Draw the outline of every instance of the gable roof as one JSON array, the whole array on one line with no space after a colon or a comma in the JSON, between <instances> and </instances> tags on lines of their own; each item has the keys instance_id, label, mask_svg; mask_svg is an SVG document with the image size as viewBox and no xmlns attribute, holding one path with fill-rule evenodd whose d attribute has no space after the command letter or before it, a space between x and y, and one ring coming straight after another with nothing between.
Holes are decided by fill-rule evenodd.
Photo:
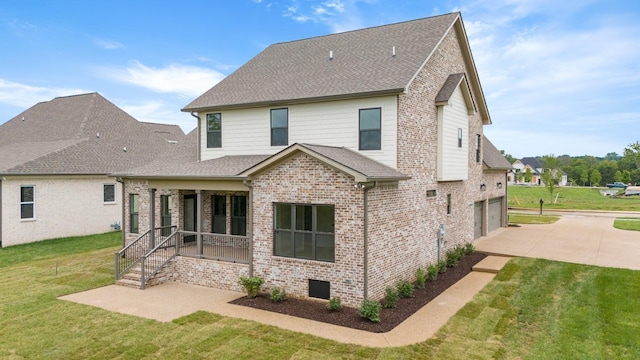
<instances>
[{"instance_id":1,"label":"gable roof","mask_svg":"<svg viewBox=\"0 0 640 360\"><path fill-rule=\"evenodd\" d=\"M477 110L464 73L450 74L449 76L436 96L435 101L436 105L440 106L443 105L447 105L452 96L457 88L461 87L462 94L468 110L469 115L471 115Z\"/></svg>"},{"instance_id":2,"label":"gable roof","mask_svg":"<svg viewBox=\"0 0 640 360\"><path fill-rule=\"evenodd\" d=\"M244 171L241 175L246 176L251 176L261 172L284 161L297 153L305 153L336 169L354 177L356 182L391 181L397 181L411 178L394 169L367 157L353 150L343 147L339 147L309 144L304 144L296 143Z\"/></svg>"},{"instance_id":3,"label":"gable roof","mask_svg":"<svg viewBox=\"0 0 640 360\"><path fill-rule=\"evenodd\" d=\"M38 103L0 126L0 173L17 175L72 174L105 174L139 165L151 161L161 154L172 149L175 144L170 143L153 129L170 129L171 137L180 142L184 136L178 127L146 125L138 121L97 93L79 95L55 98L50 101Z\"/></svg>"},{"instance_id":4,"label":"gable roof","mask_svg":"<svg viewBox=\"0 0 640 360\"><path fill-rule=\"evenodd\" d=\"M468 79L474 85L476 101L484 123L490 123L490 119L477 74L460 14L456 12L448 14L404 22L271 45L241 67L185 107L183 111L219 110L229 108L267 106L345 98L402 93L407 89L448 32L452 29L456 30L468 72Z\"/></svg>"},{"instance_id":5,"label":"gable roof","mask_svg":"<svg viewBox=\"0 0 640 360\"><path fill-rule=\"evenodd\" d=\"M521 163L526 166L528 165L530 167L534 170L542 168L542 166L541 164L536 158L532 157L525 157L521 159L520 158Z\"/></svg>"},{"instance_id":6,"label":"gable roof","mask_svg":"<svg viewBox=\"0 0 640 360\"><path fill-rule=\"evenodd\" d=\"M513 167L509 162L491 142L487 137L483 135L483 144L484 148L483 153L483 163L486 169L491 170L511 170Z\"/></svg>"}]
</instances>

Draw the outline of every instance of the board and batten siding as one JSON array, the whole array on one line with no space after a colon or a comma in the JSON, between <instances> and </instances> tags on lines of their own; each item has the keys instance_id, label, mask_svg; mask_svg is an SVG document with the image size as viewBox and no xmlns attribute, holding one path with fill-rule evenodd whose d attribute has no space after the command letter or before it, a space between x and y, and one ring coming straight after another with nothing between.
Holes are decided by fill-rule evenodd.
<instances>
[{"instance_id":1,"label":"board and batten siding","mask_svg":"<svg viewBox=\"0 0 640 360\"><path fill-rule=\"evenodd\" d=\"M359 109L381 108L381 150L367 150L360 153L396 169L397 164L397 96L388 96L315 103L219 111L222 115L222 148L207 148L206 113L200 113L201 123L201 160L207 160L229 155L254 155L275 154L287 146L270 146L270 109L288 108L289 132L288 146L295 143L305 143L349 148L358 151L359 143Z\"/></svg>"},{"instance_id":2,"label":"board and batten siding","mask_svg":"<svg viewBox=\"0 0 640 360\"><path fill-rule=\"evenodd\" d=\"M437 169L437 181L459 181L468 179L468 173L469 157L468 153L469 135L469 119L467 107L462 93L459 86L453 93L448 105L438 106L438 146ZM458 129L462 129L462 146L458 148Z\"/></svg>"}]
</instances>

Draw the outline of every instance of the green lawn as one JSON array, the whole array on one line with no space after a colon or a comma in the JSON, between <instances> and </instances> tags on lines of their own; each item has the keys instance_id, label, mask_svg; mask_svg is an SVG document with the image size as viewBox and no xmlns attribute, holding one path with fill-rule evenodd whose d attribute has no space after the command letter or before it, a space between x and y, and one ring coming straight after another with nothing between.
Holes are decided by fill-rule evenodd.
<instances>
[{"instance_id":1,"label":"green lawn","mask_svg":"<svg viewBox=\"0 0 640 360\"><path fill-rule=\"evenodd\" d=\"M554 193L552 200L548 191L544 186L508 186L508 207L532 208L539 209L539 200L544 199L543 209L564 209L587 210L624 211L640 211L640 196L618 197L609 197L601 195L598 188L578 187L557 187ZM558 193L557 203L553 204Z\"/></svg>"},{"instance_id":2,"label":"green lawn","mask_svg":"<svg viewBox=\"0 0 640 360\"><path fill-rule=\"evenodd\" d=\"M445 325L435 337L420 344L398 348L378 349L343 344L252 322L199 312L166 324L55 299L59 296L113 283L113 253L121 242L118 232L88 238L68 239L0 249L0 358L5 359L233 359L256 358L279 359L395 359L526 358L530 359L579 358L585 359L636 358L640 347L640 272L530 259L514 259L479 294Z\"/></svg>"},{"instance_id":3,"label":"green lawn","mask_svg":"<svg viewBox=\"0 0 640 360\"><path fill-rule=\"evenodd\" d=\"M555 222L559 220L559 216L547 215L538 215L526 214L510 213L508 218L510 224L550 224Z\"/></svg>"},{"instance_id":4,"label":"green lawn","mask_svg":"<svg viewBox=\"0 0 640 360\"><path fill-rule=\"evenodd\" d=\"M640 218L617 218L614 222L614 227L619 229L626 230L636 231L640 231Z\"/></svg>"}]
</instances>

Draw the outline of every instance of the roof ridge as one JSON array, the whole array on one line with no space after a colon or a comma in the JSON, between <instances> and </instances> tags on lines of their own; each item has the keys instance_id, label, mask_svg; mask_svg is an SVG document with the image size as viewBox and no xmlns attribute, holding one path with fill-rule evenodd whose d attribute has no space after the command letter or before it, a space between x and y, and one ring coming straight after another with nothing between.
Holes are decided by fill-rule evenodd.
<instances>
[{"instance_id":1,"label":"roof ridge","mask_svg":"<svg viewBox=\"0 0 640 360\"><path fill-rule=\"evenodd\" d=\"M76 134L76 138L82 138L83 133L89 119L89 114L91 113L92 109L94 106L97 93L95 91L94 93L84 94L87 95L91 95L91 99L84 116L82 120L77 133Z\"/></svg>"}]
</instances>

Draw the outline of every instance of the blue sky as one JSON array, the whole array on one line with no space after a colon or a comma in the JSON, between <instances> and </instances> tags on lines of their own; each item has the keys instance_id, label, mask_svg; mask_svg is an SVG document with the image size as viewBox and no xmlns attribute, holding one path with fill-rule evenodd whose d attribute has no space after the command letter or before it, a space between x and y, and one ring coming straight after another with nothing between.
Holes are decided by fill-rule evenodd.
<instances>
[{"instance_id":1,"label":"blue sky","mask_svg":"<svg viewBox=\"0 0 640 360\"><path fill-rule=\"evenodd\" d=\"M460 0L416 1L394 0L236 0L232 1L178 0L133 1L127 0L92 1L2 0L0 4L0 124L39 102L61 96L96 91L138 119L144 121L179 124L186 133L196 126L194 118L179 110L270 44L448 13L461 11L493 123L485 128L485 133L497 147L517 157L553 154L605 156L608 152L622 153L625 146L640 140L640 21L640 2L623 0L598 1L516 0L468 1Z\"/></svg>"}]
</instances>

